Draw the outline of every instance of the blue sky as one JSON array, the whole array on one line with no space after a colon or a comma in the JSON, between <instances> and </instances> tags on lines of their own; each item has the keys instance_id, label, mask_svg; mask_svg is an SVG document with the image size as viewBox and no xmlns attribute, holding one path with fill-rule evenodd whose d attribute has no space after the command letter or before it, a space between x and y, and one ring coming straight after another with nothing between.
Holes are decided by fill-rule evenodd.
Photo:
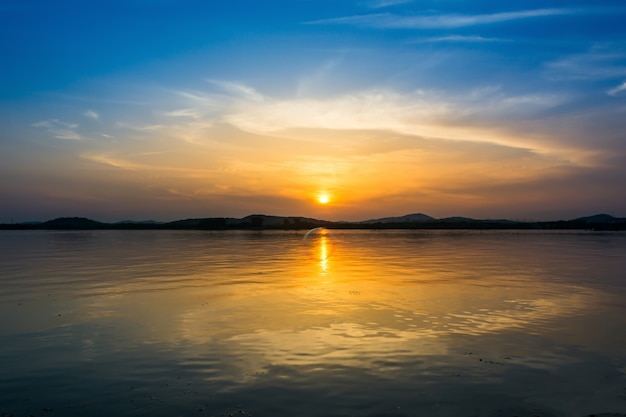
<instances>
[{"instance_id":1,"label":"blue sky","mask_svg":"<svg viewBox=\"0 0 626 417\"><path fill-rule=\"evenodd\" d=\"M600 212L626 217L626 6L616 1L356 1L184 1L162 0L54 1L4 0L0 6L0 140L0 222L38 220L74 215L109 221L130 218L163 220L188 217L243 216L252 213L299 215L348 220L421 212L437 217L457 215L527 219L570 218ZM320 194L329 195L329 204L317 203Z\"/></svg>"}]
</instances>

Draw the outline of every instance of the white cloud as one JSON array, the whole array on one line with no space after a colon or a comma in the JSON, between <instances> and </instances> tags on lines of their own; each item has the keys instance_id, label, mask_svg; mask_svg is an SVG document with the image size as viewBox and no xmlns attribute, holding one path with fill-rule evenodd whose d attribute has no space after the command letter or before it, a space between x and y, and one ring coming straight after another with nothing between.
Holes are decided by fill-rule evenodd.
<instances>
[{"instance_id":1,"label":"white cloud","mask_svg":"<svg viewBox=\"0 0 626 417\"><path fill-rule=\"evenodd\" d=\"M31 126L39 128L56 128L60 127L70 129L76 129L79 125L74 123L70 123L61 121L57 119L49 119L33 123Z\"/></svg>"},{"instance_id":2,"label":"white cloud","mask_svg":"<svg viewBox=\"0 0 626 417\"><path fill-rule=\"evenodd\" d=\"M157 124L151 124L153 125L148 125L137 127L136 126L136 130L143 131L153 131L160 130L166 127L165 125Z\"/></svg>"},{"instance_id":3,"label":"white cloud","mask_svg":"<svg viewBox=\"0 0 626 417\"><path fill-rule=\"evenodd\" d=\"M497 23L507 21L531 18L576 13L571 9L554 9L540 9L510 12L505 12L489 14L471 15L446 14L440 15L418 15L412 16L383 13L351 16L336 18L324 19L315 21L307 22L309 24L344 24L376 28L385 29L426 29L455 28L486 24Z\"/></svg>"},{"instance_id":4,"label":"white cloud","mask_svg":"<svg viewBox=\"0 0 626 417\"><path fill-rule=\"evenodd\" d=\"M56 122L53 120L43 120L45 121L40 121L32 124L31 126L39 128L51 128L55 126L54 122Z\"/></svg>"},{"instance_id":5,"label":"white cloud","mask_svg":"<svg viewBox=\"0 0 626 417\"><path fill-rule=\"evenodd\" d=\"M263 96L255 90L255 89L240 83L228 81L216 80L206 80L210 83L216 86L225 92L229 94L237 97L241 97L249 100L261 102L263 101Z\"/></svg>"},{"instance_id":6,"label":"white cloud","mask_svg":"<svg viewBox=\"0 0 626 417\"><path fill-rule=\"evenodd\" d=\"M58 139L73 140L80 140L82 139L80 135L76 132L72 130L66 129L50 129L50 132L54 135L52 136Z\"/></svg>"},{"instance_id":7,"label":"white cloud","mask_svg":"<svg viewBox=\"0 0 626 417\"><path fill-rule=\"evenodd\" d=\"M418 40L417 42L474 42L478 43L487 42L509 42L505 39L495 38L487 38L480 36L474 36L452 35L446 35L448 36L431 37Z\"/></svg>"},{"instance_id":8,"label":"white cloud","mask_svg":"<svg viewBox=\"0 0 626 417\"><path fill-rule=\"evenodd\" d=\"M498 87L471 91L462 96L451 96L441 92L420 90L408 93L400 93L388 90L371 90L319 99L306 98L276 99L265 97L262 102L239 100L223 113L221 120L245 131L262 134L281 135L292 129L374 130L389 131L423 137L488 142L518 146L530 146L528 141L519 135L494 134L493 121L521 117L550 108L562 102L563 97L551 95L532 95L506 96Z\"/></svg>"},{"instance_id":9,"label":"white cloud","mask_svg":"<svg viewBox=\"0 0 626 417\"><path fill-rule=\"evenodd\" d=\"M624 61L626 54L621 46L614 47L613 46L606 48L595 48L585 53L565 56L546 64L546 72L548 76L554 79L583 80L609 79L626 75L626 68Z\"/></svg>"},{"instance_id":10,"label":"white cloud","mask_svg":"<svg viewBox=\"0 0 626 417\"><path fill-rule=\"evenodd\" d=\"M137 168L138 166L137 164L121 159L116 158L111 156L107 154L94 154L86 153L81 155L82 158L95 162L102 164L111 166L116 168L133 169Z\"/></svg>"},{"instance_id":11,"label":"white cloud","mask_svg":"<svg viewBox=\"0 0 626 417\"><path fill-rule=\"evenodd\" d=\"M88 109L83 115L88 118L95 120L98 120L99 118L99 114L92 110Z\"/></svg>"},{"instance_id":12,"label":"white cloud","mask_svg":"<svg viewBox=\"0 0 626 417\"><path fill-rule=\"evenodd\" d=\"M139 125L135 125L127 123L121 122L117 122L116 125L117 127L124 128L136 131L154 131L163 129L167 126L162 124Z\"/></svg>"},{"instance_id":13,"label":"white cloud","mask_svg":"<svg viewBox=\"0 0 626 417\"><path fill-rule=\"evenodd\" d=\"M171 117L175 117L190 118L197 119L199 116L195 109L191 108L187 108L183 109L179 109L167 112L164 113L165 116Z\"/></svg>"},{"instance_id":14,"label":"white cloud","mask_svg":"<svg viewBox=\"0 0 626 417\"><path fill-rule=\"evenodd\" d=\"M374 8L383 8L402 4L411 3L414 1L412 0L375 0L377 1L372 1L369 3L369 7Z\"/></svg>"},{"instance_id":15,"label":"white cloud","mask_svg":"<svg viewBox=\"0 0 626 417\"><path fill-rule=\"evenodd\" d=\"M607 91L607 94L613 96L618 94L624 91L626 91L626 82L624 82L618 86Z\"/></svg>"},{"instance_id":16,"label":"white cloud","mask_svg":"<svg viewBox=\"0 0 626 417\"><path fill-rule=\"evenodd\" d=\"M82 136L73 129L79 128L79 124L64 122L57 119L49 119L33 123L31 126L38 128L42 128L47 130L53 137L58 139L75 140L82 140Z\"/></svg>"},{"instance_id":17,"label":"white cloud","mask_svg":"<svg viewBox=\"0 0 626 417\"><path fill-rule=\"evenodd\" d=\"M433 139L491 143L557 154L563 152L569 156L572 145L560 143L556 138L547 138L539 132L528 129L545 111L563 103L568 98L562 95L535 93L509 95L501 86L493 85L453 94L435 90L418 90L403 92L387 89L370 89L326 97L296 96L283 98L242 94L238 91L257 91L246 87L233 90L233 95L217 92L177 93L188 101L177 103L179 110L161 111L161 115L194 113L199 115L198 119L177 119L174 125L167 123L151 126L138 127L124 126L138 130L162 129L172 136L193 144L205 144L208 136L204 130L227 124L245 132L298 141L314 142L322 146L337 146L337 132L377 131ZM317 129L334 130L327 135L313 133ZM214 107L215 102L223 103L217 111ZM521 123L525 123L526 129L515 128Z\"/></svg>"},{"instance_id":18,"label":"white cloud","mask_svg":"<svg viewBox=\"0 0 626 417\"><path fill-rule=\"evenodd\" d=\"M322 91L324 87L328 84L329 76L337 65L337 61L332 60L326 62L316 69L315 69L309 74L300 78L298 82L297 93L298 96L309 94L315 94L315 92Z\"/></svg>"}]
</instances>

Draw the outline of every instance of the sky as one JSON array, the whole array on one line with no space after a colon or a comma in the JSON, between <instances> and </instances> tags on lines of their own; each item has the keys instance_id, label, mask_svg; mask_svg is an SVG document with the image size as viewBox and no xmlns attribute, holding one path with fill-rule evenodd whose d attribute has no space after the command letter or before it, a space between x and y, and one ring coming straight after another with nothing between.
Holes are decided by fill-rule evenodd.
<instances>
[{"instance_id":1,"label":"sky","mask_svg":"<svg viewBox=\"0 0 626 417\"><path fill-rule=\"evenodd\" d=\"M0 223L46 220L69 215L105 221L245 216L251 214L312 217L331 220L359 220L421 212L439 218L454 216L524 220L570 219L602 212L626 218L626 4L617 0L537 1L385 0L54 0L1 0L0 13Z\"/></svg>"}]
</instances>

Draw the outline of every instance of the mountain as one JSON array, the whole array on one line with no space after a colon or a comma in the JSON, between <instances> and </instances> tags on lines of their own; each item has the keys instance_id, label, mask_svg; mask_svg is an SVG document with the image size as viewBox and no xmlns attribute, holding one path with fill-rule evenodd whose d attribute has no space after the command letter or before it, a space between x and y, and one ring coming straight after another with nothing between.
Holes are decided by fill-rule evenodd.
<instances>
[{"instance_id":1,"label":"mountain","mask_svg":"<svg viewBox=\"0 0 626 417\"><path fill-rule=\"evenodd\" d=\"M90 219L78 217L63 217L48 221L35 226L38 228L49 229L99 229L106 228L108 224L95 221Z\"/></svg>"},{"instance_id":2,"label":"mountain","mask_svg":"<svg viewBox=\"0 0 626 417\"><path fill-rule=\"evenodd\" d=\"M572 220L573 221L581 221L589 223L602 223L613 222L619 219L607 214L597 214L591 216L583 217Z\"/></svg>"},{"instance_id":3,"label":"mountain","mask_svg":"<svg viewBox=\"0 0 626 417\"><path fill-rule=\"evenodd\" d=\"M442 218L437 221L448 223L467 223L473 222L477 221L471 218L457 216L453 216L453 217Z\"/></svg>"},{"instance_id":4,"label":"mountain","mask_svg":"<svg viewBox=\"0 0 626 417\"><path fill-rule=\"evenodd\" d=\"M136 220L124 220L113 223L113 224L118 225L132 225L137 224L146 225L163 224L163 222L160 222L152 220L134 221Z\"/></svg>"},{"instance_id":5,"label":"mountain","mask_svg":"<svg viewBox=\"0 0 626 417\"><path fill-rule=\"evenodd\" d=\"M310 228L333 224L333 222L311 218L303 217L293 217L277 216L258 214L254 214L245 217L239 220L237 224L243 224L248 223L258 225L273 227L281 227L285 226L288 228L295 226L312 226Z\"/></svg>"},{"instance_id":6,"label":"mountain","mask_svg":"<svg viewBox=\"0 0 626 417\"><path fill-rule=\"evenodd\" d=\"M402 216L373 219L357 222L340 221L336 222L304 217L292 217L255 214L240 218L225 217L186 219L163 223L150 220L146 221L132 221L128 220L115 223L104 223L81 217L64 217L44 222L27 222L15 224L0 224L0 230L89 230L103 229L116 230L263 230L267 229L282 230L304 230L320 227L340 229L446 229L489 230L493 229L508 230L583 230L609 231L626 230L626 218L616 218L607 214L600 214L569 220L528 222L505 220L478 220L460 216L437 219L422 213L415 213Z\"/></svg>"},{"instance_id":7,"label":"mountain","mask_svg":"<svg viewBox=\"0 0 626 417\"><path fill-rule=\"evenodd\" d=\"M356 223L363 224L371 224L380 223L384 224L393 223L401 223L418 222L416 223L433 222L437 220L430 216L420 213L416 213L397 217L389 217L374 219L367 220L358 222Z\"/></svg>"}]
</instances>

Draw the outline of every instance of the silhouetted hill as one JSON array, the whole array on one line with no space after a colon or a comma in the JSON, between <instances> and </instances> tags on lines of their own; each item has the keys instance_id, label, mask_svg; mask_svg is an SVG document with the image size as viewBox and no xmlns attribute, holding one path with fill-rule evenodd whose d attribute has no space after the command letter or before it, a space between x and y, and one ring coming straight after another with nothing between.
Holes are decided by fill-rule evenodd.
<instances>
[{"instance_id":1,"label":"silhouetted hill","mask_svg":"<svg viewBox=\"0 0 626 417\"><path fill-rule=\"evenodd\" d=\"M163 224L165 222L160 222L152 220L134 221L136 220L124 220L117 222L116 222L112 224L119 225L117 224L124 225L133 225L137 224L146 225Z\"/></svg>"},{"instance_id":2,"label":"silhouetted hill","mask_svg":"<svg viewBox=\"0 0 626 417\"><path fill-rule=\"evenodd\" d=\"M106 228L107 224L95 221L90 219L77 217L62 217L42 223L36 226L39 228L52 229L99 229Z\"/></svg>"},{"instance_id":3,"label":"silhouetted hill","mask_svg":"<svg viewBox=\"0 0 626 417\"><path fill-rule=\"evenodd\" d=\"M618 219L610 215L606 214L598 214L590 216L584 217L583 217L573 220L574 221L584 221L588 223L593 223L612 222L618 220Z\"/></svg>"},{"instance_id":4,"label":"silhouetted hill","mask_svg":"<svg viewBox=\"0 0 626 417\"><path fill-rule=\"evenodd\" d=\"M321 227L336 229L474 229L489 230L493 229L514 230L626 230L626 218L618 218L605 214L599 214L570 220L525 222L506 220L478 220L460 216L437 219L421 213L402 216L373 219L358 222L336 222L304 217L255 214L240 218L223 217L187 219L163 223L152 221L125 221L114 223L104 223L81 217L65 217L43 222L27 222L16 224L0 224L0 229L9 230L36 230L40 229L59 230L80 230L103 229L132 230L234 230L238 229L261 230L271 229L290 230L303 230Z\"/></svg>"},{"instance_id":5,"label":"silhouetted hill","mask_svg":"<svg viewBox=\"0 0 626 417\"><path fill-rule=\"evenodd\" d=\"M440 222L453 223L466 223L473 222L477 221L471 218L455 216L454 217L450 217L444 218L439 219Z\"/></svg>"},{"instance_id":6,"label":"silhouetted hill","mask_svg":"<svg viewBox=\"0 0 626 417\"><path fill-rule=\"evenodd\" d=\"M183 220L179 220L165 223L163 226L166 228L183 229L191 228L195 228L199 227L202 222L207 219L185 219Z\"/></svg>"},{"instance_id":7,"label":"silhouetted hill","mask_svg":"<svg viewBox=\"0 0 626 417\"><path fill-rule=\"evenodd\" d=\"M430 216L420 213L415 213L402 216L394 217L389 217L374 219L367 220L358 222L357 223L366 224L383 223L381 224L392 223L396 223L419 222L432 222L437 220Z\"/></svg>"}]
</instances>

